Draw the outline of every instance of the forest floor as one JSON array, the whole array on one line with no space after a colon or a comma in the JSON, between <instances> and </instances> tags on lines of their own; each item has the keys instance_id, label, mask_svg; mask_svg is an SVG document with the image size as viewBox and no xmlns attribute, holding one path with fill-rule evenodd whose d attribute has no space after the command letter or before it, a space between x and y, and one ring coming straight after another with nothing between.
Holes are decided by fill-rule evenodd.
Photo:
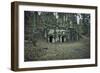
<instances>
[{"instance_id":1,"label":"forest floor","mask_svg":"<svg viewBox=\"0 0 100 73\"><path fill-rule=\"evenodd\" d=\"M25 56L24 54L25 61L34 61L49 60L57 60L72 59L83 59L90 58L90 49L89 44L85 39L85 43L84 40L80 40L82 41L73 42L65 43L48 43L44 41L38 41L36 46L31 45L33 44L26 43L25 46L25 52L24 50L25 54L24 52Z\"/></svg>"}]
</instances>

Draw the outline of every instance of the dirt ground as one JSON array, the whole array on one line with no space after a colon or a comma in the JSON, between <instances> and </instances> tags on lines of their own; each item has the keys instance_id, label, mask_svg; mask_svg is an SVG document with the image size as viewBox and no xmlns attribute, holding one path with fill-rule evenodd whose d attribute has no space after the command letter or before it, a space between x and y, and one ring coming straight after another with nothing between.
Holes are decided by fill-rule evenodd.
<instances>
[{"instance_id":1,"label":"dirt ground","mask_svg":"<svg viewBox=\"0 0 100 73\"><path fill-rule=\"evenodd\" d=\"M30 42L25 43L25 47L24 50L25 48L24 53L24 61L35 61L50 60L57 60L72 59L83 59L90 58L90 49L88 41L84 40L86 41L83 40L75 42L70 42L66 43L68 42L64 43L47 43L46 41L42 41L41 39L41 41L39 40L36 45L35 47L31 42L29 43Z\"/></svg>"}]
</instances>

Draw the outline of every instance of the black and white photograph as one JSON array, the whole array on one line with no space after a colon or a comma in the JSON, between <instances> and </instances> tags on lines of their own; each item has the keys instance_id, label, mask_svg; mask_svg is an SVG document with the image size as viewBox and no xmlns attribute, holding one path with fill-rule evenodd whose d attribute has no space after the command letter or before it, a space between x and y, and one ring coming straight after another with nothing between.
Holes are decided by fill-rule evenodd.
<instances>
[{"instance_id":1,"label":"black and white photograph","mask_svg":"<svg viewBox=\"0 0 100 73\"><path fill-rule=\"evenodd\" d=\"M51 12L33 11L24 11L24 44L24 61L34 61L49 60L53 60L76 59L83 59L90 58L90 20L91 16L90 14L82 13L69 13Z\"/></svg>"}]
</instances>

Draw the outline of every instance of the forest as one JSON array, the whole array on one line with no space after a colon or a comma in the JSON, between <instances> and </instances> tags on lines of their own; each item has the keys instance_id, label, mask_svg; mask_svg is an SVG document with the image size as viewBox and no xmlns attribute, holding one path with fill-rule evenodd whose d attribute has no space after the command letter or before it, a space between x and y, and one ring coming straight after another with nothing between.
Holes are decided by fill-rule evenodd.
<instances>
[{"instance_id":1,"label":"forest","mask_svg":"<svg viewBox=\"0 0 100 73\"><path fill-rule=\"evenodd\" d=\"M48 60L52 60L69 59L79 59L90 58L90 14L82 13L70 13L52 12L34 11L24 11L24 60L27 61L33 61Z\"/></svg>"}]
</instances>

